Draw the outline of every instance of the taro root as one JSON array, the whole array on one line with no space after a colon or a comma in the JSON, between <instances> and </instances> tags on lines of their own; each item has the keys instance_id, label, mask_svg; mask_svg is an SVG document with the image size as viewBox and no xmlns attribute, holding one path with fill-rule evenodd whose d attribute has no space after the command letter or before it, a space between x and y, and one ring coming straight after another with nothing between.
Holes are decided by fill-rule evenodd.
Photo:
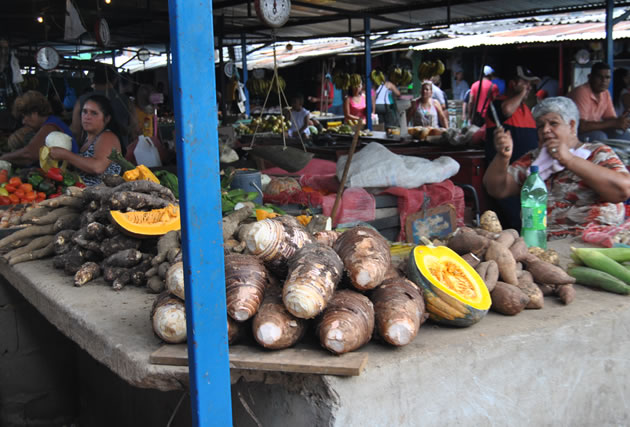
<instances>
[{"instance_id":1,"label":"taro root","mask_svg":"<svg viewBox=\"0 0 630 427\"><path fill-rule=\"evenodd\" d=\"M259 259L251 255L233 254L225 255L226 306L228 315L238 321L245 321L255 315L264 297L265 290L268 285L268 274L265 268Z\"/></svg>"},{"instance_id":2,"label":"taro root","mask_svg":"<svg viewBox=\"0 0 630 427\"><path fill-rule=\"evenodd\" d=\"M308 319L313 318L322 312L332 295L343 274L343 264L340 258L332 248L318 243L314 243L305 246L298 250L289 260L289 271L283 289L283 301L288 311L293 315L299 318Z\"/></svg>"},{"instance_id":3,"label":"taro root","mask_svg":"<svg viewBox=\"0 0 630 427\"><path fill-rule=\"evenodd\" d=\"M335 294L319 319L316 329L316 333L322 346L334 354L343 354L357 349L366 344L371 338L374 327L374 308L372 302L365 296L353 290L339 290Z\"/></svg>"},{"instance_id":4,"label":"taro root","mask_svg":"<svg viewBox=\"0 0 630 427\"><path fill-rule=\"evenodd\" d=\"M175 344L185 342L187 337L186 332L185 304L179 299L172 296L167 292L158 295L154 303L151 312L151 318L153 329L156 335L165 342Z\"/></svg>"},{"instance_id":5,"label":"taro root","mask_svg":"<svg viewBox=\"0 0 630 427\"><path fill-rule=\"evenodd\" d=\"M287 271L287 261L298 249L309 243L313 242L312 236L293 217L287 216L282 216L274 219L266 219L255 223L247 229L246 233L243 237L246 243L248 251L262 260L265 265L273 272L279 276L285 278Z\"/></svg>"},{"instance_id":6,"label":"taro root","mask_svg":"<svg viewBox=\"0 0 630 427\"><path fill-rule=\"evenodd\" d=\"M303 337L307 324L305 320L293 316L286 308L282 301L281 295L278 289L270 287L266 293L263 301L257 313L253 318L252 327L254 337L259 344L264 347L270 349L281 349L291 347Z\"/></svg>"},{"instance_id":7,"label":"taro root","mask_svg":"<svg viewBox=\"0 0 630 427\"><path fill-rule=\"evenodd\" d=\"M425 311L425 305L421 290L412 282L404 278L399 277L386 280L369 295L374 307L376 328L380 337L390 344L396 346L403 346L410 343L416 336L420 327L429 315Z\"/></svg>"},{"instance_id":8,"label":"taro root","mask_svg":"<svg viewBox=\"0 0 630 427\"><path fill-rule=\"evenodd\" d=\"M391 263L391 257L389 245L383 236L372 228L364 227L355 227L346 231L338 238L333 247L339 255L343 262L352 284L357 289L363 291L375 288L382 282Z\"/></svg>"},{"instance_id":9,"label":"taro root","mask_svg":"<svg viewBox=\"0 0 630 427\"><path fill-rule=\"evenodd\" d=\"M182 262L178 262L170 266L167 271L165 277L165 281L166 289L174 295L178 297L183 300L185 300L184 270Z\"/></svg>"}]
</instances>

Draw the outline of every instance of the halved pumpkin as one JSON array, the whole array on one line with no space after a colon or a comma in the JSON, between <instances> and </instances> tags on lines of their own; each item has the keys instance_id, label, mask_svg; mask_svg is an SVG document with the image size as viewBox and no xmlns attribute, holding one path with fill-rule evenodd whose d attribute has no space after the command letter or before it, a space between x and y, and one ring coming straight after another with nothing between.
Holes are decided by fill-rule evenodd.
<instances>
[{"instance_id":1,"label":"halved pumpkin","mask_svg":"<svg viewBox=\"0 0 630 427\"><path fill-rule=\"evenodd\" d=\"M150 236L158 236L163 235L170 231L179 230L181 227L179 206L170 205L164 208L147 211L137 211L125 213L117 210L110 211L111 217L118 226L126 233L137 237Z\"/></svg>"},{"instance_id":2,"label":"halved pumpkin","mask_svg":"<svg viewBox=\"0 0 630 427\"><path fill-rule=\"evenodd\" d=\"M431 319L437 323L446 325L464 327L472 325L482 319L489 310L491 303L490 294L483 280L473 268L455 252L444 246L435 247L421 246L416 246L410 255L408 266L410 279L423 288L426 307Z\"/></svg>"}]
</instances>

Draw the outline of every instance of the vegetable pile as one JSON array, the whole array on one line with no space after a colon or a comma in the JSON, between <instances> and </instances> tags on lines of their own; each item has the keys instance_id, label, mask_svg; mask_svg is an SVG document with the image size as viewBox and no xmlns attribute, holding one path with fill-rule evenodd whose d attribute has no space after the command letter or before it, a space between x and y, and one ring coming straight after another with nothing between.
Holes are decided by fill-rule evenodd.
<instances>
[{"instance_id":1,"label":"vegetable pile","mask_svg":"<svg viewBox=\"0 0 630 427\"><path fill-rule=\"evenodd\" d=\"M571 256L575 264L568 269L568 273L575 278L578 284L596 288L615 293L626 295L630 294L630 248L572 248L572 252Z\"/></svg>"}]
</instances>

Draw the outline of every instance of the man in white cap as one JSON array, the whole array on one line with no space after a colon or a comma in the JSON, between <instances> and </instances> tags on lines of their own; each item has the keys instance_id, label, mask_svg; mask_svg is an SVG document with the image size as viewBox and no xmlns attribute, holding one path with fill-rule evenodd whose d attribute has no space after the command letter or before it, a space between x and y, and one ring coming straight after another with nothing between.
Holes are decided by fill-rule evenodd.
<instances>
[{"instance_id":1,"label":"man in white cap","mask_svg":"<svg viewBox=\"0 0 630 427\"><path fill-rule=\"evenodd\" d=\"M481 80L473 83L471 87L470 100L468 107L469 111L468 115L474 124L477 121L475 117L474 112L478 116L485 119L488 109L489 103L497 97L499 93L499 90L497 86L491 82L492 75L494 74L494 70L490 65L485 65L483 71L484 76ZM478 122L483 124L483 121Z\"/></svg>"}]
</instances>

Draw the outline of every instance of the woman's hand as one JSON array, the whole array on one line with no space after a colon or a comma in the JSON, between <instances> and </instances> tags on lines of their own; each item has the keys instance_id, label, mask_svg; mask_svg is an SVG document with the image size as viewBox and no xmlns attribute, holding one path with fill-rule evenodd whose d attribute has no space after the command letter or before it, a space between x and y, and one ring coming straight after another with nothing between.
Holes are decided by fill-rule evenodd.
<instances>
[{"instance_id":1,"label":"woman's hand","mask_svg":"<svg viewBox=\"0 0 630 427\"><path fill-rule=\"evenodd\" d=\"M67 160L68 156L68 153L72 153L70 151L64 148L58 147L50 147L49 150L49 157L54 160Z\"/></svg>"},{"instance_id":2,"label":"woman's hand","mask_svg":"<svg viewBox=\"0 0 630 427\"><path fill-rule=\"evenodd\" d=\"M495 148L497 155L509 160L511 158L513 149L513 142L510 131L505 129L501 127L497 127L494 132L494 142Z\"/></svg>"},{"instance_id":3,"label":"woman's hand","mask_svg":"<svg viewBox=\"0 0 630 427\"><path fill-rule=\"evenodd\" d=\"M550 156L564 166L567 167L571 160L575 157L570 151L568 144L561 142L559 143L555 141L545 144L544 146L547 150Z\"/></svg>"}]
</instances>

